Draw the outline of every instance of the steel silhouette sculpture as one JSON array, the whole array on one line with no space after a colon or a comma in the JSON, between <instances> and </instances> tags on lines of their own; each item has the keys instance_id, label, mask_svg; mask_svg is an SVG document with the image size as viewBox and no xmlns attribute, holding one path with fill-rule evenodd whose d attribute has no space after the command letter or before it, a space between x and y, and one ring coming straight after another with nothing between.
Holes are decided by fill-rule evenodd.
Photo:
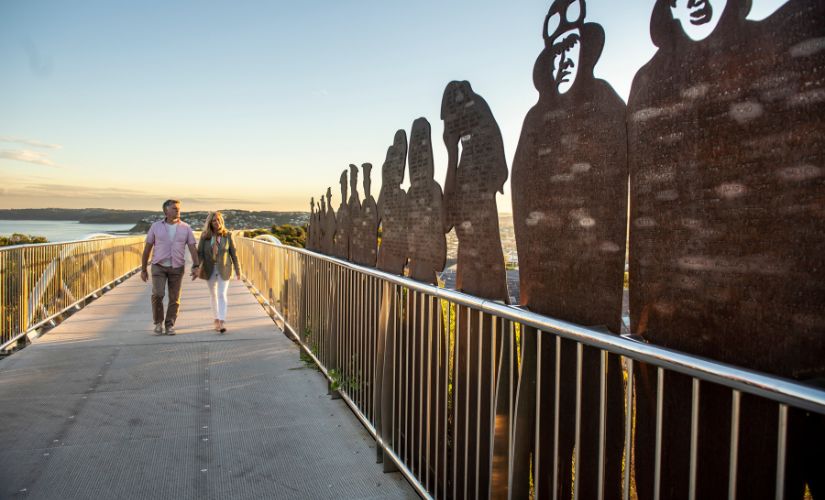
<instances>
[{"instance_id":1,"label":"steel silhouette sculpture","mask_svg":"<svg viewBox=\"0 0 825 500\"><path fill-rule=\"evenodd\" d=\"M350 171L349 181L350 187L350 194L348 204L348 210L350 217L351 229L349 243L349 260L358 264L364 264L363 260L365 234L363 233L364 227L361 220L361 213L362 209L358 189L358 167L352 164L349 165Z\"/></svg>"},{"instance_id":2,"label":"steel silhouette sculpture","mask_svg":"<svg viewBox=\"0 0 825 500\"><path fill-rule=\"evenodd\" d=\"M408 254L407 243L407 235L410 225L407 210L407 199L406 192L400 187L403 181L407 152L407 139L405 130L399 130L395 133L393 144L388 148L385 161L382 167L382 185L379 195L377 206L379 223L382 229L382 236L378 254L377 269L395 274L402 274L406 263Z\"/></svg>"},{"instance_id":3,"label":"steel silhouette sculpture","mask_svg":"<svg viewBox=\"0 0 825 500\"><path fill-rule=\"evenodd\" d=\"M311 250L317 250L317 244L319 228L319 214L316 210L315 198L313 196L310 201L310 208L311 208L308 228L307 233L306 247Z\"/></svg>"},{"instance_id":4,"label":"steel silhouette sculpture","mask_svg":"<svg viewBox=\"0 0 825 500\"><path fill-rule=\"evenodd\" d=\"M364 201L361 205L360 223L361 227L360 232L362 240L359 244L359 249L361 253L359 263L371 267L376 266L378 248L377 244L378 216L377 203L371 193L371 177L370 177L372 166L370 163L364 163L361 167L363 174Z\"/></svg>"},{"instance_id":5,"label":"steel silhouette sculpture","mask_svg":"<svg viewBox=\"0 0 825 500\"><path fill-rule=\"evenodd\" d=\"M336 217L336 226L334 238L334 242L333 255L344 260L349 260L349 248L352 226L348 202L347 191L347 171L343 170L339 180L341 193L341 202Z\"/></svg>"},{"instance_id":6,"label":"steel silhouette sculpture","mask_svg":"<svg viewBox=\"0 0 825 500\"><path fill-rule=\"evenodd\" d=\"M495 198L496 192L502 192L508 173L500 130L486 101L473 91L468 81L453 81L448 84L442 98L441 115L444 125L444 140L448 153L448 162L444 196L446 212L445 233L454 227L459 241L456 285L456 289L478 296L506 302L508 297L499 229L498 212Z\"/></svg>"},{"instance_id":7,"label":"steel silhouette sculpture","mask_svg":"<svg viewBox=\"0 0 825 500\"><path fill-rule=\"evenodd\" d=\"M336 226L336 215L332 206L331 198L332 198L331 188L328 187L326 193L326 202L324 202L324 198L322 198L322 207L323 217L321 223L321 238L320 251L325 254L332 255L334 250L334 237Z\"/></svg>"},{"instance_id":8,"label":"steel silhouette sculpture","mask_svg":"<svg viewBox=\"0 0 825 500\"><path fill-rule=\"evenodd\" d=\"M443 195L440 185L434 180L434 164L430 123L424 118L418 118L413 122L410 134L408 160L410 176L410 186L407 192L407 203L411 226L408 234L409 270L411 279L437 285L438 275L444 268L446 260L446 240L444 230L444 218ZM444 414L448 402L447 394L438 387L439 376L446 371L446 356L438 354L449 352L449 332L438 327L442 317L440 304L426 299L421 296L414 296L406 320L411 333L407 338L412 346L411 357L414 366L411 408L413 412L426 413L433 424L433 432L445 433L444 424L439 417ZM444 465L439 463L439 450L434 446L429 449L428 461L431 477L443 478ZM420 429L415 429L411 436L411 449L418 449L417 433L424 434ZM418 349L413 346L424 346Z\"/></svg>"},{"instance_id":9,"label":"steel silhouette sculpture","mask_svg":"<svg viewBox=\"0 0 825 500\"><path fill-rule=\"evenodd\" d=\"M405 130L397 130L394 136L393 144L388 147L385 160L382 166L382 184L377 205L377 214L382 233L381 242L378 249L377 269L394 274L403 274L407 260L407 233L410 226L406 193L401 187L403 180L407 154L407 138ZM400 296L400 289L385 282L382 287L379 307L378 334L376 342L376 372L380 374L376 381L373 394L375 407L378 409L376 419L376 432L388 441L392 439L392 424L388 421L394 413L392 404L399 405L402 398L394 396L400 393L399 388L389 382L397 380L393 374L400 352L397 348L400 341L399 334L403 306ZM383 460L385 471L394 470L391 460L385 459L379 450L379 460Z\"/></svg>"},{"instance_id":10,"label":"steel silhouette sculpture","mask_svg":"<svg viewBox=\"0 0 825 500\"><path fill-rule=\"evenodd\" d=\"M520 301L532 311L584 325L605 328L616 334L620 333L627 208L627 154L624 103L608 83L594 77L593 71L605 43L604 31L599 24L585 22L586 6L584 0L555 0L544 19L544 49L536 60L532 77L540 98L525 118L513 165L512 188L515 233L519 258ZM583 354L582 385L582 435L575 475L583 498L596 498L598 486L600 353L588 347ZM512 471L514 499L526 495L529 487L529 454L537 442L541 449L554 449L552 432L535 437L536 395L527 380L535 380L537 373L523 369L517 405L516 456ZM623 395L622 375L618 357L608 358L608 427L605 460L605 498L621 497ZM566 498L571 490L576 416L568 412L559 421L559 471L553 471L553 460L540 461L537 480L551 485L556 472L560 498ZM575 407L576 371L576 344L563 341L559 358L555 357L556 343L547 341L542 346L542 379L552 381L556 359L560 359L560 400L563 408ZM542 386L540 415L553 415L554 388L551 383ZM522 356L536 357L535 331L528 331ZM535 369L534 359L522 365Z\"/></svg>"},{"instance_id":11,"label":"steel silhouette sculpture","mask_svg":"<svg viewBox=\"0 0 825 500\"><path fill-rule=\"evenodd\" d=\"M627 108L631 202L630 221L630 307L633 331L659 345L798 380L821 380L825 373L825 225L823 221L825 150L825 79L825 1L790 1L762 22L747 21L749 0L711 1L658 0L653 9L650 34L659 51L635 76ZM727 432L730 427L730 390L702 383L696 498L714 498L727 494ZM777 450L775 406L745 397L742 404L743 418L740 439L737 493L743 498L761 497L775 490L774 478L761 472L765 464L775 461ZM682 497L688 489L690 407L690 379L675 374L665 380L662 455L669 458L661 476L662 498ZM822 417L790 412L785 497L800 498L806 481L815 497L823 495L825 427ZM637 369L636 482L640 498L652 498L656 371L655 367Z\"/></svg>"},{"instance_id":12,"label":"steel silhouette sculpture","mask_svg":"<svg viewBox=\"0 0 825 500\"><path fill-rule=\"evenodd\" d=\"M445 212L445 233L454 228L458 239L458 258L456 276L456 289L476 296L506 302L508 298L495 195L502 190L508 174L500 130L486 101L465 81L452 81L446 87L442 97L441 116L444 123L444 140L448 153L448 162L444 196ZM477 311L456 306L455 350L453 368L453 388L457 396L452 417L457 424L453 441L454 450L466 450L466 454L456 453L455 469L456 477L466 477L466 481L455 485L457 497L484 498L489 494L488 481L475 481L485 476L491 465L492 381L496 362L491 335L481 335L491 331L492 323L489 317L482 322ZM473 408L473 418L467 413Z\"/></svg>"},{"instance_id":13,"label":"steel silhouette sculpture","mask_svg":"<svg viewBox=\"0 0 825 500\"><path fill-rule=\"evenodd\" d=\"M434 179L434 166L430 123L424 118L418 118L413 123L410 135L409 155L410 186L407 192L407 203L409 216L411 223L408 234L408 246L410 278L432 284L437 284L437 274L443 271L446 259L446 238L443 230L444 218L443 197L441 187Z\"/></svg>"}]
</instances>

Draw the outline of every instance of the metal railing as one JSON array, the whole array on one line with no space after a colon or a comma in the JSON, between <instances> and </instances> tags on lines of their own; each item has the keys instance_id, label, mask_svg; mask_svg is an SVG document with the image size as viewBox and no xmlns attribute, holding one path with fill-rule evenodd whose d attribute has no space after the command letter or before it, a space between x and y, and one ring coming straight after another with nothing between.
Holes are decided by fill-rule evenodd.
<instances>
[{"instance_id":1,"label":"metal railing","mask_svg":"<svg viewBox=\"0 0 825 500\"><path fill-rule=\"evenodd\" d=\"M70 242L12 246L0 249L0 349L4 349L22 337L30 334L107 287L128 276L139 268L144 239L143 235L135 236L87 240Z\"/></svg>"},{"instance_id":2,"label":"metal railing","mask_svg":"<svg viewBox=\"0 0 825 500\"><path fill-rule=\"evenodd\" d=\"M770 497L783 498L787 489L786 472L799 463L790 464L790 437L796 444L810 429L825 430L825 391L571 324L512 307L421 283L304 250L239 237L238 252L245 279L331 381L376 440L385 470L400 469L423 498L670 498L748 497L751 487L766 484L756 480L752 466L771 484Z\"/></svg>"}]
</instances>

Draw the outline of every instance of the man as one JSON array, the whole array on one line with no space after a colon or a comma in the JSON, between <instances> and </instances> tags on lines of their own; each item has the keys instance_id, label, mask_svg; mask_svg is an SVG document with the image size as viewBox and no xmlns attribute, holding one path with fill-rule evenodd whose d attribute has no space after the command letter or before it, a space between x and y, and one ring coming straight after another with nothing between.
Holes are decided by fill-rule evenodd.
<instances>
[{"instance_id":1,"label":"man","mask_svg":"<svg viewBox=\"0 0 825 500\"><path fill-rule=\"evenodd\" d=\"M185 260L185 247L188 246L193 261L192 274L194 276L199 266L196 242L191 226L180 220L180 200L166 200L163 204L165 219L152 224L148 232L142 257L141 278L144 282L148 281L147 265L150 253L152 253L152 294L151 298L155 335L163 335L165 325L165 333L170 336L175 334L174 326L180 303L180 296ZM168 304L165 319L163 309L163 300L167 285L169 294Z\"/></svg>"}]
</instances>

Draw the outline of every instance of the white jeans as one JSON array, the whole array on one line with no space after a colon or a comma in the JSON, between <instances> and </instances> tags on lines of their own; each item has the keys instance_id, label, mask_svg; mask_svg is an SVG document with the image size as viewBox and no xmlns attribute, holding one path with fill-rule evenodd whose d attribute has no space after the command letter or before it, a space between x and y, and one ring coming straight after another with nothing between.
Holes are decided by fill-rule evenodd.
<instances>
[{"instance_id":1,"label":"white jeans","mask_svg":"<svg viewBox=\"0 0 825 500\"><path fill-rule=\"evenodd\" d=\"M228 280L223 280L216 268L212 275L207 281L211 297L211 306L214 318L222 321L226 320L227 306L227 294L229 282Z\"/></svg>"}]
</instances>

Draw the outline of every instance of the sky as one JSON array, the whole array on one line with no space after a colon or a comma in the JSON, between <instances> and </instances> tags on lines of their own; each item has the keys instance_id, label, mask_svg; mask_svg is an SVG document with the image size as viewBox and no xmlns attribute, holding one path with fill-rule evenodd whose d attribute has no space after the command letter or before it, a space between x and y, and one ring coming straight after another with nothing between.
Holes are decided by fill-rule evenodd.
<instances>
[{"instance_id":1,"label":"sky","mask_svg":"<svg viewBox=\"0 0 825 500\"><path fill-rule=\"evenodd\" d=\"M309 210L309 200L332 187L334 207L340 203L338 178L349 164L373 163L372 196L379 197L381 165L397 129L409 130L414 119L425 116L432 125L436 180L443 185L447 158L441 135L440 104L445 85L453 80L467 80L488 103L501 129L509 169L525 115L539 97L532 83L532 66L543 47L542 24L551 2L547 0L419 0L411 3L392 0L224 0L117 0L0 0L0 208L73 208L158 209L165 198L180 198L185 209ZM586 20L603 25L607 41L594 75L607 81L625 101L634 73L655 53L648 31L653 0L589 0ZM750 19L762 19L783 4L785 0L754 0ZM511 211L509 181L497 199L500 212Z\"/></svg>"}]
</instances>

